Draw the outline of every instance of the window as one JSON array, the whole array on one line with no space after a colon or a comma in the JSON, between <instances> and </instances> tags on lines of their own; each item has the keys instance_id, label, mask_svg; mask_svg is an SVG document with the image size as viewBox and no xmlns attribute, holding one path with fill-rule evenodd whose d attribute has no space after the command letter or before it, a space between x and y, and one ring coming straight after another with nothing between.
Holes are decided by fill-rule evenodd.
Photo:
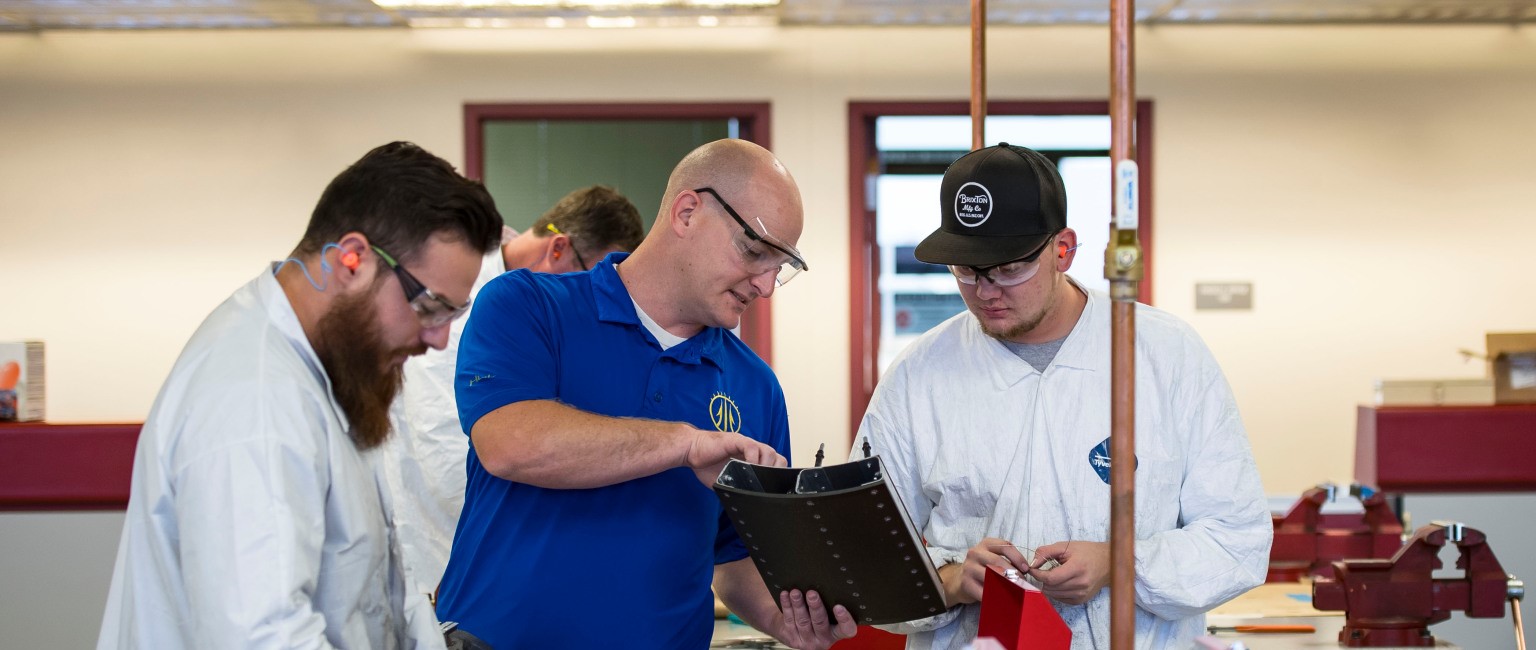
<instances>
[{"instance_id":1,"label":"window","mask_svg":"<svg viewBox=\"0 0 1536 650\"><path fill-rule=\"evenodd\" d=\"M970 121L965 103L874 104L856 102L850 106L851 271L851 435L860 420L880 374L905 347L929 329L965 309L952 276L943 267L921 263L912 256L912 249L939 225L939 184L947 166L970 150ZM1008 142L1036 149L1057 163L1068 191L1068 224L1078 233L1080 248L1070 275L1086 286L1107 290L1102 265L1110 218L1110 123L1105 102L1003 103L992 103L986 126L986 143ZM1142 171L1142 246L1148 251L1147 278L1142 284L1142 302L1149 302L1151 269L1150 144L1151 104L1143 101L1138 108L1138 126L1143 138L1136 155Z\"/></svg>"}]
</instances>

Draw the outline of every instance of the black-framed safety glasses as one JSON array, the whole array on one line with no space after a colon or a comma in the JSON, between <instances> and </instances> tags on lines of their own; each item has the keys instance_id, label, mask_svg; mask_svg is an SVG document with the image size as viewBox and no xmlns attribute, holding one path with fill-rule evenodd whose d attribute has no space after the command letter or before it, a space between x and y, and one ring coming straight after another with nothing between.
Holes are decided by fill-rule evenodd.
<instances>
[{"instance_id":1,"label":"black-framed safety glasses","mask_svg":"<svg viewBox=\"0 0 1536 650\"><path fill-rule=\"evenodd\" d=\"M395 258L378 246L370 246L397 276L408 303L416 314L422 326L429 329L447 324L467 313L471 303L456 305L432 291L397 262Z\"/></svg>"},{"instance_id":2,"label":"black-framed safety glasses","mask_svg":"<svg viewBox=\"0 0 1536 650\"><path fill-rule=\"evenodd\" d=\"M764 273L774 266L778 267L775 279L777 285L782 286L799 273L808 270L808 266L803 257L795 247L770 233L760 219L754 219L761 231L755 230L720 194L710 187L703 187L692 190L697 193L706 193L714 197L727 214L741 227L743 232L749 240L765 245L775 250L788 259L773 261L772 265L763 264L760 252L754 260L754 252L750 248L739 250L747 264L760 265Z\"/></svg>"}]
</instances>

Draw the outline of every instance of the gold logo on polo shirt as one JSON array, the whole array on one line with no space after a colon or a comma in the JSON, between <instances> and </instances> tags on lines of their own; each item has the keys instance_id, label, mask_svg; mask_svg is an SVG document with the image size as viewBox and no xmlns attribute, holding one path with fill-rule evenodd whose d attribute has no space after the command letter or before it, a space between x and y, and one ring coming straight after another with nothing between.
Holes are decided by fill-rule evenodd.
<instances>
[{"instance_id":1,"label":"gold logo on polo shirt","mask_svg":"<svg viewBox=\"0 0 1536 650\"><path fill-rule=\"evenodd\" d=\"M741 421L739 409L732 399L723 393L715 393L710 402L709 407L712 422L718 431L733 433L739 433L741 426Z\"/></svg>"}]
</instances>

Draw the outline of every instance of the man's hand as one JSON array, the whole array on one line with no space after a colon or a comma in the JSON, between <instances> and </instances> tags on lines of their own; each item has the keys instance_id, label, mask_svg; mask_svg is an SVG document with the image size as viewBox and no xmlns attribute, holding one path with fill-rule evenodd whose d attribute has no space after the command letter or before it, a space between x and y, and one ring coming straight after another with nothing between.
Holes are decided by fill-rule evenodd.
<instances>
[{"instance_id":1,"label":"man's hand","mask_svg":"<svg viewBox=\"0 0 1536 650\"><path fill-rule=\"evenodd\" d=\"M1110 548L1106 542L1066 541L1039 547L1028 573L1039 581L1043 595L1067 604L1078 605L1085 603L1094 597L1109 584ZM1041 568L1046 562L1053 559L1060 565L1048 570Z\"/></svg>"},{"instance_id":2,"label":"man's hand","mask_svg":"<svg viewBox=\"0 0 1536 650\"><path fill-rule=\"evenodd\" d=\"M944 565L939 572L945 594L947 607L977 602L981 599L987 566L995 566L1001 569L1016 568L1023 570L1028 567L1028 561L1010 541L996 538L986 538L969 550L963 563Z\"/></svg>"},{"instance_id":3,"label":"man's hand","mask_svg":"<svg viewBox=\"0 0 1536 650\"><path fill-rule=\"evenodd\" d=\"M833 607L833 614L836 619L835 625L828 619L825 606L818 593L814 591L791 590L779 594L781 613L775 630L770 631L782 644L798 650L825 650L838 640L853 637L857 632L857 626L850 612L840 604Z\"/></svg>"},{"instance_id":4,"label":"man's hand","mask_svg":"<svg viewBox=\"0 0 1536 650\"><path fill-rule=\"evenodd\" d=\"M739 434L695 429L689 448L684 458L683 464L693 469L698 479L707 487L712 487L724 465L731 459L739 459L752 464L782 467L787 465L787 461L770 446Z\"/></svg>"}]
</instances>

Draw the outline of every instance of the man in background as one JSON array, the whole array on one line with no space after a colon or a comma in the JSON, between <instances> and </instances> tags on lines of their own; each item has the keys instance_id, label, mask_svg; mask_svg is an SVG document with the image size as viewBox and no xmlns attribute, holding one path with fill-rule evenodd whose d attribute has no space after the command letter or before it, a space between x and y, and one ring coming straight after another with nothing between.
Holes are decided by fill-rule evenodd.
<instances>
[{"instance_id":1,"label":"man in background","mask_svg":"<svg viewBox=\"0 0 1536 650\"><path fill-rule=\"evenodd\" d=\"M469 440L461 428L453 392L458 346L465 320L452 323L446 347L413 359L406 364L404 389L390 412L398 433L382 446L378 466L388 509L401 544L408 582L417 593L434 595L447 563L455 529L463 505ZM471 297L492 279L509 270L525 268L533 272L554 274L586 270L612 252L632 252L645 234L639 211L625 196L608 186L591 186L568 193L521 235L504 226L500 248L485 255Z\"/></svg>"},{"instance_id":2,"label":"man in background","mask_svg":"<svg viewBox=\"0 0 1536 650\"><path fill-rule=\"evenodd\" d=\"M410 143L398 142L376 148L336 177L324 191L291 258L268 266L211 313L184 348L159 394L137 442L129 504L99 641L99 648L352 648L443 647L444 640L427 599L408 591L394 553L369 454L391 435L389 412L407 357L446 346L450 322L466 312L480 258L499 242L502 220L483 186L462 177L445 161Z\"/></svg>"}]
</instances>

